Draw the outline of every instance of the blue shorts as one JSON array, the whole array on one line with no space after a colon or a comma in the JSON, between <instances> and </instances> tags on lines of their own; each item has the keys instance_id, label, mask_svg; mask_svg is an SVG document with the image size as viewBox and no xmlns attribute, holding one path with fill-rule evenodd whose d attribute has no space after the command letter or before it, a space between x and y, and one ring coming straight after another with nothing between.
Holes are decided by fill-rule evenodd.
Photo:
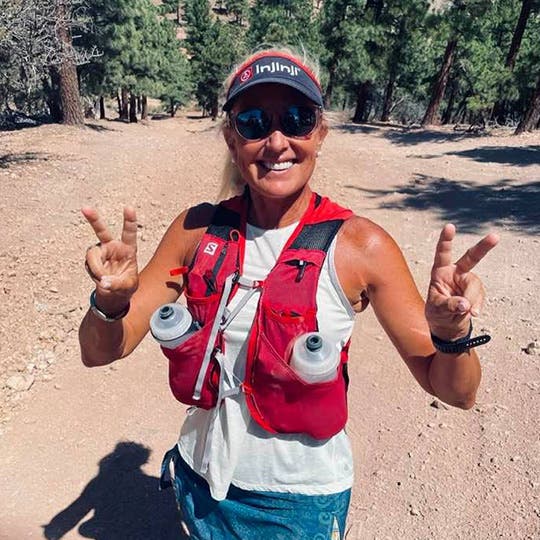
<instances>
[{"instance_id":1,"label":"blue shorts","mask_svg":"<svg viewBox=\"0 0 540 540\"><path fill-rule=\"evenodd\" d=\"M351 494L351 489L338 493L327 495L311 495L243 490L231 485L225 500L216 502L211 496L207 482L190 468L181 457L176 446L164 455L160 483L161 489L173 486L182 522L192 540L342 540L345 535L345 525ZM174 465L174 478L169 477L170 463Z\"/></svg>"}]
</instances>

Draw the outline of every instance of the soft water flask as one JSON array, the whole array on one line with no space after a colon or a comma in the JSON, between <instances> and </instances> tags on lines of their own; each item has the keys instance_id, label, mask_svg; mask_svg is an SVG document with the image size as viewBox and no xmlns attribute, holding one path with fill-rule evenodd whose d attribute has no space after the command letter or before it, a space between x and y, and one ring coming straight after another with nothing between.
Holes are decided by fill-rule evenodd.
<instances>
[{"instance_id":1,"label":"soft water flask","mask_svg":"<svg viewBox=\"0 0 540 540\"><path fill-rule=\"evenodd\" d=\"M151 317L150 322L150 329L153 336L160 345L169 349L174 349L188 339L200 326L198 322L194 321L192 316L187 308L177 303L170 303L162 306L155 311Z\"/></svg>"},{"instance_id":2,"label":"soft water flask","mask_svg":"<svg viewBox=\"0 0 540 540\"><path fill-rule=\"evenodd\" d=\"M311 332L302 335L295 340L292 351L290 365L305 382L312 383L316 383L330 381L335 379L337 375L337 371L340 361L340 353L336 345L319 333L315 332Z\"/></svg>"}]
</instances>

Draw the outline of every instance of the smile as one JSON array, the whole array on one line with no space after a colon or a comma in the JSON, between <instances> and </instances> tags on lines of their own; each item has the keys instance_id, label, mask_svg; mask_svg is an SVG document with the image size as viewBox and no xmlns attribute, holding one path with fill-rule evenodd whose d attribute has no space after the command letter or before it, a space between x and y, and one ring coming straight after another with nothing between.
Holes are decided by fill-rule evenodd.
<instances>
[{"instance_id":1,"label":"smile","mask_svg":"<svg viewBox=\"0 0 540 540\"><path fill-rule=\"evenodd\" d=\"M274 171L282 171L290 169L294 164L295 163L291 161L277 162L261 161L263 162L260 162L266 169Z\"/></svg>"}]
</instances>

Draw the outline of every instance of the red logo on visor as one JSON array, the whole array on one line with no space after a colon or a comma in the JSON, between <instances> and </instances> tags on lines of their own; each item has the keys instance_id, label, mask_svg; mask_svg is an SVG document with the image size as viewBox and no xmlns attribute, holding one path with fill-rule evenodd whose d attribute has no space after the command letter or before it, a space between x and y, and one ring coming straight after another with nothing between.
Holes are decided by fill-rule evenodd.
<instances>
[{"instance_id":1,"label":"red logo on visor","mask_svg":"<svg viewBox=\"0 0 540 540\"><path fill-rule=\"evenodd\" d=\"M242 72L239 78L240 82L243 83L247 82L248 80L252 78L253 74L253 70L252 67L248 67Z\"/></svg>"}]
</instances>

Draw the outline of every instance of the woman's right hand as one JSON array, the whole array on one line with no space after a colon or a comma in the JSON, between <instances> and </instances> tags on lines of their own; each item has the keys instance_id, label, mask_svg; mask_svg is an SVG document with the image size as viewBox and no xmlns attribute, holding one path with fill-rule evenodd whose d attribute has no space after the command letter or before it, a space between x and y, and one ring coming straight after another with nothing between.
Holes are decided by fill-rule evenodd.
<instances>
[{"instance_id":1,"label":"woman's right hand","mask_svg":"<svg viewBox=\"0 0 540 540\"><path fill-rule=\"evenodd\" d=\"M137 289L139 281L137 258L137 226L135 209L128 207L124 208L123 217L123 226L120 240L115 240L95 209L86 207L80 210L93 229L99 242L87 250L85 265L88 273L96 285L96 298L100 307L107 312L113 312L121 310L128 302Z\"/></svg>"}]
</instances>

